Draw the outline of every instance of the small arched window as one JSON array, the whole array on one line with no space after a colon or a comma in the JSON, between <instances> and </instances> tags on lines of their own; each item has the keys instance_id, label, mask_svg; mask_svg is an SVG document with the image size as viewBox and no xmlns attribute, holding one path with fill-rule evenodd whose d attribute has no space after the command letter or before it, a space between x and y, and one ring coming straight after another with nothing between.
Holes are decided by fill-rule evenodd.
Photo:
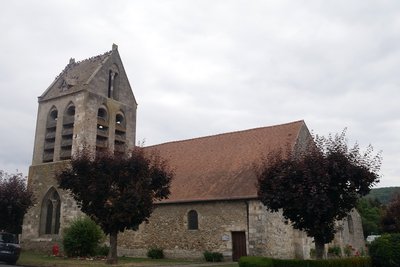
<instances>
[{"instance_id":1,"label":"small arched window","mask_svg":"<svg viewBox=\"0 0 400 267\"><path fill-rule=\"evenodd\" d=\"M49 122L57 121L58 113L57 109L54 106L49 114L49 117L48 118Z\"/></svg>"},{"instance_id":2,"label":"small arched window","mask_svg":"<svg viewBox=\"0 0 400 267\"><path fill-rule=\"evenodd\" d=\"M120 126L124 128L125 126L125 122L123 114L119 113L116 116L116 125Z\"/></svg>"},{"instance_id":3,"label":"small arched window","mask_svg":"<svg viewBox=\"0 0 400 267\"><path fill-rule=\"evenodd\" d=\"M108 116L107 111L104 107L100 107L98 110L98 111L97 115L98 119L106 121L108 120Z\"/></svg>"},{"instance_id":4,"label":"small arched window","mask_svg":"<svg viewBox=\"0 0 400 267\"><path fill-rule=\"evenodd\" d=\"M188 213L188 229L191 230L197 230L198 228L198 213L194 210L190 210Z\"/></svg>"}]
</instances>

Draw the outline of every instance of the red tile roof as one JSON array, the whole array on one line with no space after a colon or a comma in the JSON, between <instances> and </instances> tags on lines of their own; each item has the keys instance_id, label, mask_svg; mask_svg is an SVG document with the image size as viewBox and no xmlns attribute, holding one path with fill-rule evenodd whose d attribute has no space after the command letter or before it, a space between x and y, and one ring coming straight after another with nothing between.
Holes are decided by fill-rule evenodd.
<instances>
[{"instance_id":1,"label":"red tile roof","mask_svg":"<svg viewBox=\"0 0 400 267\"><path fill-rule=\"evenodd\" d=\"M254 164L260 163L261 158L271 151L281 148L285 149L288 145L294 148L304 130L308 134L307 128L303 120L290 123L223 134L173 142L146 147L145 150L149 152L155 150L166 160L175 173L171 186L171 194L169 198L161 203L219 200L257 198L257 190L256 185L257 181L254 169Z\"/></svg>"}]
</instances>

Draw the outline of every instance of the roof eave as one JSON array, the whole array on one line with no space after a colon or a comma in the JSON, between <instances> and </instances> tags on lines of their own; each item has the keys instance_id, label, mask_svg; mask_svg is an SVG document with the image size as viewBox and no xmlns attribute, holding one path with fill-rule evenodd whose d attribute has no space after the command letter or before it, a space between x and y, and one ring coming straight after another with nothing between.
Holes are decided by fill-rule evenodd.
<instances>
[{"instance_id":1,"label":"roof eave","mask_svg":"<svg viewBox=\"0 0 400 267\"><path fill-rule=\"evenodd\" d=\"M250 200L256 200L259 198L256 196L242 196L244 197L240 197L220 198L200 199L175 200L164 200L159 202L155 202L155 205L159 205L178 204L182 204L208 202L230 201Z\"/></svg>"}]
</instances>

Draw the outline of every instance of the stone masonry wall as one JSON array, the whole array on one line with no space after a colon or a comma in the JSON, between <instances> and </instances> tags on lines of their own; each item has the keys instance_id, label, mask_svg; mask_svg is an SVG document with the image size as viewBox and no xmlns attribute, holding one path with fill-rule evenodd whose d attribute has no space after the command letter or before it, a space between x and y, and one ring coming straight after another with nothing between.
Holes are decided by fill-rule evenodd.
<instances>
[{"instance_id":1,"label":"stone masonry wall","mask_svg":"<svg viewBox=\"0 0 400 267\"><path fill-rule=\"evenodd\" d=\"M167 257L192 258L200 258L205 250L220 252L227 258L232 257L232 231L242 231L246 233L248 255L267 256L278 258L308 258L312 239L307 237L305 233L293 229L290 224L285 224L284 219L281 212L273 213L267 211L260 201L254 200L246 201L229 201L194 203L159 205L154 211L148 222L141 224L138 231L127 231L119 235L118 247L120 255L145 256L148 249L154 247L163 248ZM197 210L199 218L199 230L188 230L187 213L191 210Z\"/></svg>"},{"instance_id":2,"label":"stone masonry wall","mask_svg":"<svg viewBox=\"0 0 400 267\"><path fill-rule=\"evenodd\" d=\"M347 246L351 246L353 249L353 254L357 253L361 253L366 250L365 238L364 238L362 225L361 218L357 210L353 209L348 216L339 223L340 227L340 231L338 231L337 237L341 237L339 240L335 238L336 245L341 246L342 250Z\"/></svg>"},{"instance_id":3,"label":"stone masonry wall","mask_svg":"<svg viewBox=\"0 0 400 267\"><path fill-rule=\"evenodd\" d=\"M249 201L249 247L250 255L259 256L267 256L281 258L295 258L296 254L295 252L294 233L294 229L289 224L285 224L281 212L272 213L267 211L264 205L259 201L253 200L255 201Z\"/></svg>"},{"instance_id":4,"label":"stone masonry wall","mask_svg":"<svg viewBox=\"0 0 400 267\"><path fill-rule=\"evenodd\" d=\"M231 231L243 231L247 233L247 209L245 201L227 201L225 202L214 202L183 204L166 204L158 205L150 218L148 223L141 224L138 231L127 231L119 235L118 241L119 251L120 255L128 255L145 256L148 249L154 247L163 248L167 257L192 258L201 258L204 251L222 252L225 257L232 257L232 244ZM188 230L188 226L187 215L190 210L195 210L198 214L198 230Z\"/></svg>"},{"instance_id":5,"label":"stone masonry wall","mask_svg":"<svg viewBox=\"0 0 400 267\"><path fill-rule=\"evenodd\" d=\"M68 161L62 161L54 163L45 163L30 167L29 174L29 187L33 188L36 201L35 205L31 207L25 216L22 232L22 242L24 249L35 248L41 249L40 247L46 248L48 247L47 243L60 240L61 238L62 229L70 223L73 219L82 214L73 198L65 191L58 188L55 178L55 173L65 167ZM59 194L61 202L60 215L60 230L58 235L39 235L40 221L42 202L43 198L51 187L54 187Z\"/></svg>"}]
</instances>

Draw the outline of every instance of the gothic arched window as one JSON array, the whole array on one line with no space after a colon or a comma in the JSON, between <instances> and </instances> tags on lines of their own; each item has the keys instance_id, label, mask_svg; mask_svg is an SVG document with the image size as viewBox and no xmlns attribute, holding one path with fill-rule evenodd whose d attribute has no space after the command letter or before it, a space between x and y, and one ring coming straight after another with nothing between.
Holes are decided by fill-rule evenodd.
<instances>
[{"instance_id":1,"label":"gothic arched window","mask_svg":"<svg viewBox=\"0 0 400 267\"><path fill-rule=\"evenodd\" d=\"M197 230L198 228L198 213L194 210L190 210L188 213L188 229L191 230Z\"/></svg>"},{"instance_id":2,"label":"gothic arched window","mask_svg":"<svg viewBox=\"0 0 400 267\"><path fill-rule=\"evenodd\" d=\"M40 235L49 234L58 234L60 226L60 213L61 203L60 196L53 186L48 191L44 198L43 198L41 210L40 229L39 231Z\"/></svg>"}]
</instances>

